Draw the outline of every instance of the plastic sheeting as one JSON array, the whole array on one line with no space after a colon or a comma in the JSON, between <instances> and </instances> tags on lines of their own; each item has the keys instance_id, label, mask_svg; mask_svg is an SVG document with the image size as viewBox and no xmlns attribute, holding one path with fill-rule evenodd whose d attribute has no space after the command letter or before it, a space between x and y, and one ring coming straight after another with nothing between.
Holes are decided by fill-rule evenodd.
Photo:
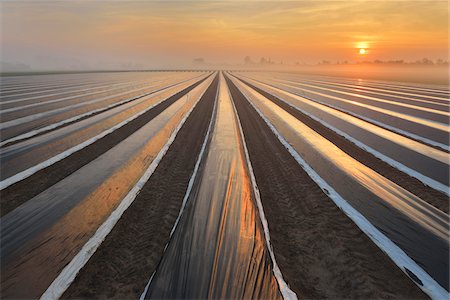
<instances>
[{"instance_id":1,"label":"plastic sheeting","mask_svg":"<svg viewBox=\"0 0 450 300\"><path fill-rule=\"evenodd\" d=\"M77 145L84 144L84 147L90 144L108 133L113 131L139 116L170 97L193 84L197 83L200 79L196 78L168 87L136 100L105 111L94 116L35 137L30 138L16 144L9 146L0 148L1 181L0 188L10 181L22 179L21 173L32 168L39 170L39 164L48 161L64 152L63 158L80 149ZM91 140L92 142L84 143Z\"/></svg>"},{"instance_id":2,"label":"plastic sheeting","mask_svg":"<svg viewBox=\"0 0 450 300\"><path fill-rule=\"evenodd\" d=\"M151 94L166 88L171 84L167 80L166 83L151 84L150 86L118 93L113 95L105 96L74 104L67 103L65 106L44 111L17 118L4 122L0 123L0 131L3 140L12 140L25 135L31 131L38 131L42 128L47 127L56 123L61 123L66 124L68 119L78 119L81 117L88 116L95 113L105 111L105 110Z\"/></svg>"},{"instance_id":3,"label":"plastic sheeting","mask_svg":"<svg viewBox=\"0 0 450 300\"><path fill-rule=\"evenodd\" d=\"M9 213L1 219L2 234L1 238L2 292L3 297L34 298L42 293L64 267L133 188L160 152L179 125L196 104L212 81L211 76L185 96L179 99L160 114L120 143L93 161Z\"/></svg>"},{"instance_id":4,"label":"plastic sheeting","mask_svg":"<svg viewBox=\"0 0 450 300\"><path fill-rule=\"evenodd\" d=\"M371 224L380 230L392 241L404 251L398 250L390 244L383 249L394 259L393 255L404 255L403 251L427 272L443 287L448 287L449 220L446 214L352 158L329 141L272 102L238 80L232 79L238 87L274 131L305 169L312 168L311 175L331 198L338 198L349 203L352 207L352 212L346 211L353 220L365 218L361 223L365 227L361 229L368 233L372 238L380 233ZM418 266L411 262L414 267L420 271ZM397 254L388 252L393 249ZM358 215L354 214L355 208ZM379 238L376 242L382 242ZM403 268L407 265L399 265Z\"/></svg>"},{"instance_id":5,"label":"plastic sheeting","mask_svg":"<svg viewBox=\"0 0 450 300\"><path fill-rule=\"evenodd\" d=\"M192 188L188 193L187 203L160 263L150 282L145 298L225 298L229 299L244 298L276 299L281 297L277 282L273 274L271 261L265 241L260 219L255 204L255 198L248 171L236 116L234 112L229 92L222 75L220 81L216 114L212 133L206 153L202 159L198 173L193 175L195 180Z\"/></svg>"},{"instance_id":6,"label":"plastic sheeting","mask_svg":"<svg viewBox=\"0 0 450 300\"><path fill-rule=\"evenodd\" d=\"M449 166L450 156L447 152L439 150L384 128L341 111L286 91L271 85L248 79L248 82L277 97L289 105L320 122L327 127L335 131L356 143L360 142L360 147L371 153L411 176L415 177L426 184L447 194L449 193L448 189L449 175Z\"/></svg>"},{"instance_id":7,"label":"plastic sheeting","mask_svg":"<svg viewBox=\"0 0 450 300\"><path fill-rule=\"evenodd\" d=\"M312 89L303 87L301 83L286 84L281 81L276 80L276 86L285 90L311 99L349 113L371 119L379 123L396 128L414 135L417 135L441 144L449 145L449 140L448 135L450 131L448 124L448 112L444 111L436 111L432 112L428 111L425 105L414 105L415 109L394 105L385 106L388 104L369 100L361 97L358 93L351 95L345 94L343 95L330 90L323 90L316 88ZM402 99L398 98L390 102L406 105L411 105L406 103L402 103Z\"/></svg>"}]
</instances>

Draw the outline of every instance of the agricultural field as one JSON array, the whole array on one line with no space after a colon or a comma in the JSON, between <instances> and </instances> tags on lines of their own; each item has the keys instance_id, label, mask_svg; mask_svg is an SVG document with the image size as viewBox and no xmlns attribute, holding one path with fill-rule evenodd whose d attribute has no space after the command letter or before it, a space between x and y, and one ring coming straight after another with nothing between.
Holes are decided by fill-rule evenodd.
<instances>
[{"instance_id":1,"label":"agricultural field","mask_svg":"<svg viewBox=\"0 0 450 300\"><path fill-rule=\"evenodd\" d=\"M0 77L0 212L1 298L122 298L259 299L334 298L447 298L449 283L449 228L450 94L448 86L428 85L270 71L150 71L146 72L105 72L4 76Z\"/></svg>"}]
</instances>

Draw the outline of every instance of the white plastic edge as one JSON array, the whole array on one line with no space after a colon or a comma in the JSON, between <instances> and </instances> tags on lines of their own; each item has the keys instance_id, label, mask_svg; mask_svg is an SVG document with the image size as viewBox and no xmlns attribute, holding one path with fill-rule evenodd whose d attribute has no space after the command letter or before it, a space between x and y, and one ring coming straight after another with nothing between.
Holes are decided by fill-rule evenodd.
<instances>
[{"instance_id":1,"label":"white plastic edge","mask_svg":"<svg viewBox=\"0 0 450 300\"><path fill-rule=\"evenodd\" d=\"M0 191L11 185L26 178L43 169L57 162L82 149L102 138L108 134L114 131L130 122L160 104L172 96L169 96L156 103L150 106L146 109L119 123L112 127L89 139L71 148L36 165L7 178L0 182Z\"/></svg>"},{"instance_id":2,"label":"white plastic edge","mask_svg":"<svg viewBox=\"0 0 450 300\"><path fill-rule=\"evenodd\" d=\"M34 96L27 96L27 98L14 99L5 101L2 102L2 104L18 103L17 102L32 100L45 97L45 95L38 95L47 92L51 92L51 94L46 96L56 96L66 94L70 92L80 92L89 91L93 89L120 85L132 84L133 82L131 81L123 83L119 82L114 82L106 83L108 82L100 83L94 83L92 81L90 85L88 80L88 82L82 82L73 86L66 86L60 88L56 87L49 89L48 86L37 86L33 89L40 88L44 89L32 92L27 92L19 94L6 95L9 97L15 96L16 97L20 96L21 97L28 95L39 94ZM0 112L5 112L6 110L0 110ZM83 87L90 86L87 88ZM47 101L43 103L48 103Z\"/></svg>"},{"instance_id":3,"label":"white plastic edge","mask_svg":"<svg viewBox=\"0 0 450 300\"><path fill-rule=\"evenodd\" d=\"M440 143L418 135L395 127L355 113L349 111L338 107L331 104L326 103L322 101L314 99L303 94L295 92L287 91L276 86L268 83L245 76L242 76L246 78L272 87L272 88L279 89L285 92L290 93L297 96L303 97L309 100L337 110L343 112L352 116L374 124L390 131L392 131L405 136L429 145L437 147L450 152L450 146Z\"/></svg>"},{"instance_id":4,"label":"white plastic edge","mask_svg":"<svg viewBox=\"0 0 450 300\"><path fill-rule=\"evenodd\" d=\"M186 82L186 81L195 79L196 77L180 82L146 93L134 97L128 98L123 100L109 105L105 107L99 108L61 121L41 128L24 133L1 142L0 143L0 147L8 143L28 138L43 132L48 131L55 128L60 126L94 114L109 110L111 108L122 105L122 104L136 100L146 97L150 95L159 93L175 86ZM200 78L197 82L201 80Z\"/></svg>"},{"instance_id":5,"label":"white plastic edge","mask_svg":"<svg viewBox=\"0 0 450 300\"><path fill-rule=\"evenodd\" d=\"M186 192L184 197L182 203L179 213L170 233L169 237L169 241L165 245L163 253L161 257L163 257L166 250L171 240L172 236L176 229L183 213L195 181L198 171L200 165L203 159L205 150L207 146L209 138L215 119L217 107L217 102L218 90L217 90L210 122L200 151L192 174L190 178ZM147 293L152 280L156 272L156 268L152 274L139 299L144 300Z\"/></svg>"},{"instance_id":6,"label":"white plastic edge","mask_svg":"<svg viewBox=\"0 0 450 300\"><path fill-rule=\"evenodd\" d=\"M443 184L414 170L391 158L381 153L337 128L331 125L319 118L292 104L286 101L281 98L276 96L270 92L266 91L268 93L280 100L291 107L310 117L311 118L316 121L350 141L360 148L372 154L376 157L380 159L390 165L407 174L412 177L416 178L424 184L447 195L450 195L450 188Z\"/></svg>"},{"instance_id":7,"label":"white plastic edge","mask_svg":"<svg viewBox=\"0 0 450 300\"><path fill-rule=\"evenodd\" d=\"M234 111L237 121L245 154L246 161L249 172L252 185L255 196L261 222L263 227L266 243L270 256L272 262L273 272L278 284L281 293L284 299L289 300L294 300L298 299L296 293L290 289L289 285L285 281L283 277L282 273L276 261L272 246L270 240L270 236L268 224L264 211L259 191L254 174L245 140L242 128L238 114L233 100L231 100ZM232 99L230 92L230 99Z\"/></svg>"},{"instance_id":8,"label":"white plastic edge","mask_svg":"<svg viewBox=\"0 0 450 300\"><path fill-rule=\"evenodd\" d=\"M275 95L269 91L265 90L266 92L280 100L291 107L310 117L311 118L350 141L360 148L368 152L390 165L407 174L412 177L416 178L424 184L430 187L447 195L450 195L450 188L444 184L441 183L412 169L393 159L381 153L360 141L352 137L346 133L315 116L305 111ZM312 101L314 100L307 98Z\"/></svg>"},{"instance_id":9,"label":"white plastic edge","mask_svg":"<svg viewBox=\"0 0 450 300\"><path fill-rule=\"evenodd\" d=\"M94 95L97 93L105 92L103 91L98 91L85 93L81 93L84 92L96 89L106 88L119 85L128 85L126 84L132 85L132 83L128 83L118 83L95 86L86 89L72 90L44 95L30 97L26 98L22 98L14 100L5 101L1 104L7 104L38 99L47 97L52 96L57 96L72 93L78 92L82 94L79 94L50 100L18 106L13 107L5 109L0 109L0 113L5 113L17 111L24 109L41 105L55 103L67 100L76 98L82 96ZM105 90L106 92L124 87L118 87L116 88L112 88L108 90ZM38 94L44 93L49 90L44 90ZM13 96L21 96L19 95L10 95Z\"/></svg>"}]
</instances>

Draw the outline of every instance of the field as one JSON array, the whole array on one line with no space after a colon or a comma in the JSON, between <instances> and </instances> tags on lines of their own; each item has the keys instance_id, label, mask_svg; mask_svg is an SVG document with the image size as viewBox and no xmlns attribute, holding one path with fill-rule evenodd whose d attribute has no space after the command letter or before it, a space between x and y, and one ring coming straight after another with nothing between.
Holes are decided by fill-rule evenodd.
<instances>
[{"instance_id":1,"label":"field","mask_svg":"<svg viewBox=\"0 0 450 300\"><path fill-rule=\"evenodd\" d=\"M298 298L423 298L446 299L449 287L449 118L450 94L448 86L426 85L387 81L299 74L294 72L218 71L155 71L2 76L0 80L1 298L8 298L231 298L293 299Z\"/></svg>"}]
</instances>

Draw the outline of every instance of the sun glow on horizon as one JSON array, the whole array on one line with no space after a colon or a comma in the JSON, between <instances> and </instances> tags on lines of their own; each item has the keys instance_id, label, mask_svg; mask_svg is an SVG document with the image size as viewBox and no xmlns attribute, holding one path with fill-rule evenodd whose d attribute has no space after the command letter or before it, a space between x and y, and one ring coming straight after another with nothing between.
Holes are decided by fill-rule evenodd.
<instances>
[{"instance_id":1,"label":"sun glow on horizon","mask_svg":"<svg viewBox=\"0 0 450 300\"><path fill-rule=\"evenodd\" d=\"M58 5L48 5L46 1L35 0L32 5L25 1L3 1L0 11L2 33L0 49L2 61L12 65L26 65L34 69L87 68L121 68L126 65L138 65L144 67L171 67L183 64L191 65L193 58L203 58L206 63L242 64L245 57L249 55L256 63L262 58L286 64L315 64L324 60L332 62L345 61L352 63L362 60L378 60L382 61L401 60L412 62L427 58L431 60L448 60L448 19L447 4L443 1L317 1L185 1L107 1L101 4L97 1L64 2Z\"/></svg>"}]
</instances>

